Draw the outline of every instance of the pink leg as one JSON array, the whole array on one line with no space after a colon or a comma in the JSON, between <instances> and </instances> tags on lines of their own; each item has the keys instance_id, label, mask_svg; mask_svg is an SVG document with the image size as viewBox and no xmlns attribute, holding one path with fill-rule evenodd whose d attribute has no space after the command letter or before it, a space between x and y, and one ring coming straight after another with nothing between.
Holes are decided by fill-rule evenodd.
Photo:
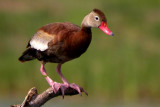
<instances>
[{"instance_id":1,"label":"pink leg","mask_svg":"<svg viewBox=\"0 0 160 107\"><path fill-rule=\"evenodd\" d=\"M77 90L81 95L81 87L75 84L74 83L70 84L69 83L64 77L61 72L61 66L60 62L57 66L57 69L56 70L62 80L64 84L61 85L62 94L64 97L64 93L65 89L69 88L69 87L74 89ZM85 90L83 90L85 93L87 96L87 92L86 94Z\"/></svg>"},{"instance_id":2,"label":"pink leg","mask_svg":"<svg viewBox=\"0 0 160 107\"><path fill-rule=\"evenodd\" d=\"M58 64L56 70L58 74L62 80L64 84L69 84L69 83L64 77L61 72L61 64Z\"/></svg>"},{"instance_id":3,"label":"pink leg","mask_svg":"<svg viewBox=\"0 0 160 107\"><path fill-rule=\"evenodd\" d=\"M55 82L48 76L47 75L46 71L44 67L44 64L41 64L41 68L40 69L41 73L46 79L48 83L53 89L53 90L55 93L59 90L60 86L60 84Z\"/></svg>"},{"instance_id":4,"label":"pink leg","mask_svg":"<svg viewBox=\"0 0 160 107\"><path fill-rule=\"evenodd\" d=\"M69 83L64 77L61 72L61 64L58 64L57 69L56 70L59 75L61 78L64 84L59 83L55 82L48 76L44 67L44 63L42 63L41 66L40 70L42 75L45 77L48 83L53 89L53 90L56 94L58 90L61 89L62 95L64 99L64 93L66 89L70 87L71 88L77 90L81 95L81 88L84 93L85 92L86 95L88 95L85 90L83 90L84 89L79 86L75 84L74 83L70 84Z\"/></svg>"}]
</instances>

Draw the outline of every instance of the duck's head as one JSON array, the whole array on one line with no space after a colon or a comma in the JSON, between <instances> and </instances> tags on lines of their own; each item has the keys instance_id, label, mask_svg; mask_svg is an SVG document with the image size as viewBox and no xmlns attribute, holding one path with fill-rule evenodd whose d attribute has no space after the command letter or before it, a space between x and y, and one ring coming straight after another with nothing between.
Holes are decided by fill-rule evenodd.
<instances>
[{"instance_id":1,"label":"duck's head","mask_svg":"<svg viewBox=\"0 0 160 107\"><path fill-rule=\"evenodd\" d=\"M97 9L93 9L87 16L85 16L82 22L82 27L96 27L100 29L105 33L112 36L114 35L109 29L107 25L107 21L105 16L103 12L101 10Z\"/></svg>"}]
</instances>

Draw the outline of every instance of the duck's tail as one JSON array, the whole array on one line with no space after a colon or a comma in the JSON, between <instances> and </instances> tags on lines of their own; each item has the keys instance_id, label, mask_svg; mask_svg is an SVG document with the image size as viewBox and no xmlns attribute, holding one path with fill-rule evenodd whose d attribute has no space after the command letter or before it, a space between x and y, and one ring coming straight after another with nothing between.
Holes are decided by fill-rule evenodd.
<instances>
[{"instance_id":1,"label":"duck's tail","mask_svg":"<svg viewBox=\"0 0 160 107\"><path fill-rule=\"evenodd\" d=\"M34 57L36 53L36 50L32 48L29 48L23 52L22 56L20 56L18 60L22 62L30 61L31 60L35 59L35 57Z\"/></svg>"}]
</instances>

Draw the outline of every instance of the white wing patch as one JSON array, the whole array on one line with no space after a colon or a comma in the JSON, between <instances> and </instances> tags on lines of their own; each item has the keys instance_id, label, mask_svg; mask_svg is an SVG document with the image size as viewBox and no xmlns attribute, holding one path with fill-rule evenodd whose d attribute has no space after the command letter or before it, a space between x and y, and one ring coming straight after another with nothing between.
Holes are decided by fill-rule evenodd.
<instances>
[{"instance_id":1,"label":"white wing patch","mask_svg":"<svg viewBox=\"0 0 160 107\"><path fill-rule=\"evenodd\" d=\"M55 38L54 37L53 35L50 35L42 31L40 31L36 33L32 38L30 42L31 48L32 48L42 51L46 51L44 50L48 49L48 43Z\"/></svg>"}]
</instances>

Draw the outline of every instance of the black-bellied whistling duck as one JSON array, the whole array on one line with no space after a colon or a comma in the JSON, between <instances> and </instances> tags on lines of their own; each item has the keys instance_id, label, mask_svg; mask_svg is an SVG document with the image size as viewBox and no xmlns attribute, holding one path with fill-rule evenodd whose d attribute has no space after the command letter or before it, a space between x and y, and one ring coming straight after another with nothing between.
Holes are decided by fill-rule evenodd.
<instances>
[{"instance_id":1,"label":"black-bellied whistling duck","mask_svg":"<svg viewBox=\"0 0 160 107\"><path fill-rule=\"evenodd\" d=\"M91 41L92 36L91 29L93 27L99 28L104 32L109 35L113 36L113 33L108 29L107 25L107 21L103 12L98 9L93 9L89 14L85 16L82 22L80 27L74 24L66 22L64 23L52 23L41 27L34 35L30 40L27 46L26 52L25 50L22 55L19 59L22 62L29 61L34 59L38 59L41 63L40 71L44 76L49 84L53 89L53 90L56 93L60 88L62 92L63 97L64 95L65 89L70 87L76 90L80 93L81 93L81 88L77 85L73 83L71 84L65 79L61 72L61 65L66 62L79 57L80 56L86 51ZM61 83L53 82L53 80L48 76L44 67L44 66L47 62L58 63L57 69L56 70L63 82L63 84Z\"/></svg>"}]
</instances>

